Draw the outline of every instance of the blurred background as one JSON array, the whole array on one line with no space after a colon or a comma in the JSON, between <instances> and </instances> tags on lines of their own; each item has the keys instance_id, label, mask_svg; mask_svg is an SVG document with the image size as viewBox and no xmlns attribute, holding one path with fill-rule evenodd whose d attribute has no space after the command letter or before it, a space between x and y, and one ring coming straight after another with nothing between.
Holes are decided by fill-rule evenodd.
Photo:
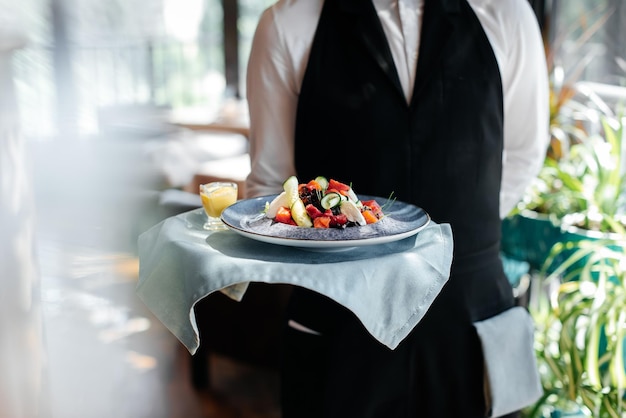
<instances>
[{"instance_id":1,"label":"blurred background","mask_svg":"<svg viewBox=\"0 0 626 418\"><path fill-rule=\"evenodd\" d=\"M147 105L176 110L192 107L201 107L206 121L214 117L225 98L245 96L244 75L253 32L260 12L272 2L265 0L247 0L224 3L220 0L139 0L100 2L85 0L28 0L20 3L21 13L28 31L29 44L15 55L15 77L21 102L27 111L23 116L23 127L25 135L48 138L62 133L95 134L109 121L104 113L121 105ZM35 126L32 118L38 118Z\"/></svg>"},{"instance_id":2,"label":"blurred background","mask_svg":"<svg viewBox=\"0 0 626 418\"><path fill-rule=\"evenodd\" d=\"M0 417L279 417L276 369L235 360L226 355L214 355L203 366L211 370L209 384L197 385L191 358L177 340L145 309L134 293L138 275L137 236L163 218L200 204L195 198L198 183L214 179L233 179L241 184L248 172L245 70L253 33L262 10L274 2L267 0L0 0ZM531 0L545 37L551 79L555 87L578 85L614 103L626 98L626 43L626 3L616 0Z\"/></svg>"}]
</instances>

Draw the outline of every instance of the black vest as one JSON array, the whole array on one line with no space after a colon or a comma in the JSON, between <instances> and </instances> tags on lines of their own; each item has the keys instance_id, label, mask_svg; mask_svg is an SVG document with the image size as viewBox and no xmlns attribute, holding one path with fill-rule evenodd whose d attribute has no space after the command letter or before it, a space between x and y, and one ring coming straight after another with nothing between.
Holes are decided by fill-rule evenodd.
<instances>
[{"instance_id":1,"label":"black vest","mask_svg":"<svg viewBox=\"0 0 626 418\"><path fill-rule=\"evenodd\" d=\"M398 199L423 207L436 222L452 224L455 242L455 257L457 261L483 250L498 248L500 236L499 200L501 176L503 133L503 101L500 74L495 56L481 25L470 6L463 0L426 0L414 91L411 102L407 105L381 24L371 0L333 0L325 1L313 43L299 98L295 137L295 158L297 175L303 182L321 175L353 184L356 193L387 197L392 191Z\"/></svg>"}]
</instances>

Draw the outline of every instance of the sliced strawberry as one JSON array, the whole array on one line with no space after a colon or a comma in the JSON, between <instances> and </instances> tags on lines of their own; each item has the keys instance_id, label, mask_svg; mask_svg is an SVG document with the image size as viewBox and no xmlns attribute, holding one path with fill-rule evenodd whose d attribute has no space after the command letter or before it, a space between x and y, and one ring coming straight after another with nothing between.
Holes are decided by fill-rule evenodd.
<instances>
[{"instance_id":1,"label":"sliced strawberry","mask_svg":"<svg viewBox=\"0 0 626 418\"><path fill-rule=\"evenodd\" d=\"M350 186L341 182L337 181L333 179L330 179L329 182L327 190L328 189L335 189L341 192L342 191L346 191L346 192L350 190Z\"/></svg>"},{"instance_id":2,"label":"sliced strawberry","mask_svg":"<svg viewBox=\"0 0 626 418\"><path fill-rule=\"evenodd\" d=\"M312 204L308 204L305 208L306 210L308 215L313 219L315 219L324 215L319 209Z\"/></svg>"},{"instance_id":3,"label":"sliced strawberry","mask_svg":"<svg viewBox=\"0 0 626 418\"><path fill-rule=\"evenodd\" d=\"M348 220L345 214L339 214L331 216L330 226L333 227L340 227L346 224L347 224Z\"/></svg>"}]
</instances>

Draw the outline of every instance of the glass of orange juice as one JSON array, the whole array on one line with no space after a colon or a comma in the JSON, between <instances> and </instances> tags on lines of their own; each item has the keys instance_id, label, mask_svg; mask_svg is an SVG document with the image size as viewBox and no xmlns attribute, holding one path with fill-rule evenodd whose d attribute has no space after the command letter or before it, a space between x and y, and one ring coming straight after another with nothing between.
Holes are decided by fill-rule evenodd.
<instances>
[{"instance_id":1,"label":"glass of orange juice","mask_svg":"<svg viewBox=\"0 0 626 418\"><path fill-rule=\"evenodd\" d=\"M202 184L198 187L203 206L208 219L204 225L204 229L211 230L216 230L227 229L221 220L221 215L224 209L237 201L238 188L237 183L231 182L210 182L212 183Z\"/></svg>"}]
</instances>

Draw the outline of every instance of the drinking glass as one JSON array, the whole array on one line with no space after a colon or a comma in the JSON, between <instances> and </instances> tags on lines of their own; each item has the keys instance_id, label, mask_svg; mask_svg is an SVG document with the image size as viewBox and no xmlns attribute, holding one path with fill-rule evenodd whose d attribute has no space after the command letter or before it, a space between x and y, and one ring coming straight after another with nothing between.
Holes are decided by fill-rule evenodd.
<instances>
[{"instance_id":1,"label":"drinking glass","mask_svg":"<svg viewBox=\"0 0 626 418\"><path fill-rule=\"evenodd\" d=\"M237 184L233 182L210 182L212 183L202 184L198 187L203 206L207 217L207 221L204 225L204 229L211 230L222 230L227 228L220 219L221 215L224 209L236 202L237 198L238 188Z\"/></svg>"}]
</instances>

